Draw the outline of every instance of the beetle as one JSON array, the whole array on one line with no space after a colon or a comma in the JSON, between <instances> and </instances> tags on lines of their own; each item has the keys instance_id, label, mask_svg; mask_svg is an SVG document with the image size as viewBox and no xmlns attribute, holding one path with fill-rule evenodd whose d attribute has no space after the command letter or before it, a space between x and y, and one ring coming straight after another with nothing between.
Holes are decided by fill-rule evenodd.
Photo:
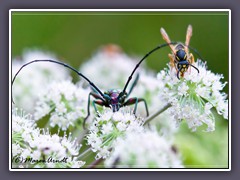
<instances>
[{"instance_id":1,"label":"beetle","mask_svg":"<svg viewBox=\"0 0 240 180\"><path fill-rule=\"evenodd\" d=\"M192 53L189 53L189 45L192 34L192 27L190 24L187 29L185 45L182 43L181 42L177 43L172 43L168 35L164 29L165 28L161 28L160 31L164 40L168 43L170 48L172 52L172 54L168 54L170 61L170 65L171 67L176 69L177 73L177 78L180 79L179 76L184 77L184 73L188 70L189 66L190 66L196 69L199 74L199 69L192 64L196 61L194 61L194 57ZM195 50L194 50L195 52L197 51Z\"/></svg>"},{"instance_id":2,"label":"beetle","mask_svg":"<svg viewBox=\"0 0 240 180\"><path fill-rule=\"evenodd\" d=\"M136 85L139 78L139 74L138 73L133 83L130 88L129 92L127 94L126 90L135 72L142 62L151 54L157 50L161 48L170 45L167 43L165 44L159 45L147 53L136 65L129 77L122 91L120 90L114 89L110 89L104 92L104 93L90 80L84 75L74 68L67 64L62 62L49 59L35 60L29 62L21 66L21 67L17 72L14 77L12 81L12 86L17 76L23 68L33 63L40 62L46 62L55 63L63 66L71 70L83 78L89 83L93 90L93 91L89 93L88 98L87 112L87 116L84 119L83 124L84 130L85 128L85 124L87 119L90 115L90 98L91 96L95 98L92 102L94 108L98 115L99 115L96 105L105 106L111 108L113 112L119 111L120 108L124 106L134 105L133 115L134 113L135 115L137 108L137 106L139 102L143 102L145 106L146 114L148 117L149 113L147 103L145 99L136 97L128 98L132 91ZM12 102L14 103L13 99L12 97Z\"/></svg>"}]
</instances>

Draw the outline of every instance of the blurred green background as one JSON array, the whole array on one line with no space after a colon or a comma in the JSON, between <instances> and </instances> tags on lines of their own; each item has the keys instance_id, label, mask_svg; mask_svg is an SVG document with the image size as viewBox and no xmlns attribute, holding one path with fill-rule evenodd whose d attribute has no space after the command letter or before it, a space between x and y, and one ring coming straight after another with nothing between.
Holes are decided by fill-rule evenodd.
<instances>
[{"instance_id":1,"label":"blurred green background","mask_svg":"<svg viewBox=\"0 0 240 180\"><path fill-rule=\"evenodd\" d=\"M178 41L185 42L186 32L187 27L190 23L193 27L193 35L189 44L199 51L201 55L207 62L209 68L214 72L223 73L226 80L228 79L228 13L224 12L173 12L169 13L165 12L153 12L149 13L145 12L91 12L21 12L14 12L12 15L12 55L17 56L21 54L23 49L36 47L54 52L60 57L63 58L75 67L79 67L82 62L90 57L100 46L111 43L121 46L126 53L132 55L143 55L159 44L165 43L159 31L161 27L164 27L172 41ZM169 60L167 55L171 50L167 47L154 53L146 62L148 66L157 71L163 68Z\"/></svg>"},{"instance_id":2,"label":"blurred green background","mask_svg":"<svg viewBox=\"0 0 240 180\"><path fill-rule=\"evenodd\" d=\"M193 27L193 35L189 44L199 51L201 55L207 62L208 67L214 72L224 74L225 81L228 81L229 53L229 46L228 42L229 38L229 19L228 12L12 12L12 30L12 57L21 55L23 50L27 48L37 48L53 52L66 62L76 68L77 68L93 54L100 46L111 43L117 44L129 55L144 55L157 45L165 43L159 31L163 26L173 42L178 41L185 42L186 30L190 23ZM216 130L212 133L207 133L203 132L193 133L183 124L180 131L177 136L176 142L183 155L185 164L189 167L228 167L228 122L219 117L216 121ZM165 67L169 60L167 55L171 50L167 47L154 53L146 62L149 67L157 72ZM228 95L228 84L224 90ZM195 59L198 57L194 53Z\"/></svg>"}]
</instances>

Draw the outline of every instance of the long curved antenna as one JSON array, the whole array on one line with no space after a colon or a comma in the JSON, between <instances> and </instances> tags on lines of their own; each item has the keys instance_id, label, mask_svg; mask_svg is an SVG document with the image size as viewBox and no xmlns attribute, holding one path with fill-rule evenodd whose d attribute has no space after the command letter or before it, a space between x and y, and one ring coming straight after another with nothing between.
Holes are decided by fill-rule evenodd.
<instances>
[{"instance_id":1,"label":"long curved antenna","mask_svg":"<svg viewBox=\"0 0 240 180\"><path fill-rule=\"evenodd\" d=\"M199 74L199 69L193 65L189 63L189 65L196 69L198 72Z\"/></svg>"},{"instance_id":2,"label":"long curved antenna","mask_svg":"<svg viewBox=\"0 0 240 180\"><path fill-rule=\"evenodd\" d=\"M80 76L84 78L92 87L96 89L97 93L98 91L100 95L104 98L104 96L102 92L101 92L99 88L97 88L95 84L92 82L85 76L79 72L74 68L70 66L69 65L62 62L57 61L53 60L35 60L31 61L23 65L17 72L14 77L12 81L12 86L17 76L24 67L32 63L39 62L50 62L58 64L66 67L70 69L76 73Z\"/></svg>"},{"instance_id":3,"label":"long curved antenna","mask_svg":"<svg viewBox=\"0 0 240 180\"><path fill-rule=\"evenodd\" d=\"M163 47L169 46L171 44L177 44L176 42L172 42L170 43L166 43L158 46L153 49L144 56L135 67L128 79L123 90L119 95L118 98L119 98L124 94L129 83L132 78L133 75L139 66L143 61L144 60L151 54L157 50Z\"/></svg>"}]
</instances>

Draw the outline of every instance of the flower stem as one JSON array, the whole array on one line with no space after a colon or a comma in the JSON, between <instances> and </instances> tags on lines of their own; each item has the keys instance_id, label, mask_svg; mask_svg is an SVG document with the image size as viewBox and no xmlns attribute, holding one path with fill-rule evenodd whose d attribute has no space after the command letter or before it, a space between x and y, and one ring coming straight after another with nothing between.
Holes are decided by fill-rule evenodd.
<instances>
[{"instance_id":1,"label":"flower stem","mask_svg":"<svg viewBox=\"0 0 240 180\"><path fill-rule=\"evenodd\" d=\"M146 125L147 124L157 116L166 110L170 107L171 107L171 105L169 102L168 104L164 106L164 107L160 109L156 112L150 116L145 119L144 125Z\"/></svg>"},{"instance_id":2,"label":"flower stem","mask_svg":"<svg viewBox=\"0 0 240 180\"><path fill-rule=\"evenodd\" d=\"M78 131L75 131L74 135L75 135L75 137L77 137L77 142L81 143L83 141L83 139L88 131L88 130L84 130L83 128L81 132ZM77 130L77 129L76 129Z\"/></svg>"},{"instance_id":3,"label":"flower stem","mask_svg":"<svg viewBox=\"0 0 240 180\"><path fill-rule=\"evenodd\" d=\"M86 150L78 156L78 159L80 159L84 157L87 153L91 152L91 148L89 148Z\"/></svg>"}]
</instances>

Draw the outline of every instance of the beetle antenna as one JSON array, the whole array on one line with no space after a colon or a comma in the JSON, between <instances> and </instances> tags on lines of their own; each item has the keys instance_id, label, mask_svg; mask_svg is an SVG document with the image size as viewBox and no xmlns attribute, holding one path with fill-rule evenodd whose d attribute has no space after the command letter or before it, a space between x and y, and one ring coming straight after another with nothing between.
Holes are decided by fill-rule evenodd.
<instances>
[{"instance_id":1,"label":"beetle antenna","mask_svg":"<svg viewBox=\"0 0 240 180\"><path fill-rule=\"evenodd\" d=\"M104 97L103 93L101 92L99 88L85 76L81 73L79 72L74 68L70 66L69 65L62 62L57 61L53 60L35 60L31 61L23 65L17 72L14 77L12 81L12 86L17 76L24 67L32 63L39 62L49 62L58 64L66 67L78 74L80 76L84 78L97 92L99 92L102 97ZM12 102L14 102L13 99L12 97Z\"/></svg>"},{"instance_id":2,"label":"beetle antenna","mask_svg":"<svg viewBox=\"0 0 240 180\"><path fill-rule=\"evenodd\" d=\"M201 60L204 60L201 56L199 52L194 48L193 48L190 46L184 45L193 51L198 55Z\"/></svg>"},{"instance_id":3,"label":"beetle antenna","mask_svg":"<svg viewBox=\"0 0 240 180\"><path fill-rule=\"evenodd\" d=\"M126 91L126 89L129 83L132 78L133 75L141 63L151 54L157 50L163 47L169 46L171 44L177 44L177 42L173 42L169 43L166 43L158 46L153 49L144 56L135 67L128 79L123 90L119 95L118 98L120 98Z\"/></svg>"}]
</instances>

